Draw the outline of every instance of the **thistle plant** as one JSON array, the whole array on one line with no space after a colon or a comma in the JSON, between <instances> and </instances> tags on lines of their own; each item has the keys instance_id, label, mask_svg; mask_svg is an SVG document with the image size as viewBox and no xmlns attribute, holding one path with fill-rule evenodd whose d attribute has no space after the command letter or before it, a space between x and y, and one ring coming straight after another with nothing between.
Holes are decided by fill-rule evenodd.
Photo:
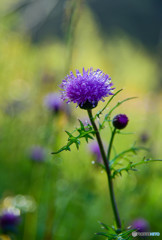
<instances>
[{"instance_id":1,"label":"thistle plant","mask_svg":"<svg viewBox=\"0 0 162 240\"><path fill-rule=\"evenodd\" d=\"M0 214L0 232L7 234L11 233L15 233L16 232L21 219L19 211L17 211L13 209L9 209L4 211Z\"/></svg>"},{"instance_id":2,"label":"thistle plant","mask_svg":"<svg viewBox=\"0 0 162 240\"><path fill-rule=\"evenodd\" d=\"M122 89L115 92L114 91L113 83L111 81L111 77L100 70L93 70L93 68L88 69L87 72L83 67L83 71L81 74L78 69L75 76L72 71L62 82L60 86L61 90L61 99L67 103L73 102L84 111L86 110L90 120L90 123L85 126L82 121L79 120L80 126L71 133L67 131L68 139L67 144L53 154L59 153L63 151L70 151L71 145L75 144L77 149L78 149L83 138L88 142L92 139L96 138L102 159L103 160L97 163L104 169L107 176L108 185L111 203L115 220L115 226L109 226L103 223L100 223L105 232L96 233L107 238L105 239L132 239L132 232L135 230L128 227L123 226L122 222L123 218L121 219L115 198L113 181L115 177L122 174L125 170L127 172L131 170L136 171L136 166L154 161L162 161L160 160L146 159L144 158L137 162L134 162L128 159L128 163L124 166L124 160L122 168L119 162L127 155L131 153L134 154L141 150L147 151L146 148L134 145L127 149L117 154L111 159L111 153L113 146L113 141L116 134L123 134L122 130L127 126L129 119L125 114L117 114L113 119L111 118L112 114L119 106L125 102L135 98L135 97L127 98L114 104L112 108L108 110L109 104L114 101L116 95L120 93ZM107 123L110 128L111 132L108 148L106 151L101 136L101 132ZM104 101L105 97L109 97L107 102L103 108L94 115L93 114L92 109L96 107L100 101ZM99 128L94 120L99 119ZM105 116L102 118L104 112L106 112Z\"/></svg>"},{"instance_id":3,"label":"thistle plant","mask_svg":"<svg viewBox=\"0 0 162 240\"><path fill-rule=\"evenodd\" d=\"M57 93L52 93L48 94L47 96L45 96L44 100L44 104L48 109L49 110L53 112L55 114L56 114L63 109L63 104L60 98L59 99L59 94Z\"/></svg>"},{"instance_id":4,"label":"thistle plant","mask_svg":"<svg viewBox=\"0 0 162 240\"><path fill-rule=\"evenodd\" d=\"M33 146L30 150L29 157L31 160L31 161L35 162L40 163L45 161L45 151L42 147L38 146Z\"/></svg>"}]
</instances>

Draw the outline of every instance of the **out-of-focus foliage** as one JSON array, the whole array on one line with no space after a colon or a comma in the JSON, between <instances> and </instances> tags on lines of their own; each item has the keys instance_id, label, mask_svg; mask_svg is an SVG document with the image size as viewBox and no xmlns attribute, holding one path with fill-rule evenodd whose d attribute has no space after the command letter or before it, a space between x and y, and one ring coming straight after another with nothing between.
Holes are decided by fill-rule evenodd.
<instances>
[{"instance_id":1,"label":"out-of-focus foliage","mask_svg":"<svg viewBox=\"0 0 162 240\"><path fill-rule=\"evenodd\" d=\"M132 135L120 135L115 138L115 149L120 152L124 149L131 147L133 142L142 143L144 147L151 147L151 156L159 159L161 155L162 115L161 111L162 105L160 91L155 91L159 81L159 57L155 54L150 54L141 43L134 39L129 38L124 32L120 32L117 38L103 38L91 11L86 6L82 10L78 24L75 29L71 56L68 60L69 53L66 44L57 39L38 45L32 43L29 36L16 31L15 27L21 19L18 12L3 18L0 24L0 130L0 186L1 210L9 207L20 209L22 219L17 234L17 239L24 240L50 239L61 240L70 240L101 239L93 233L99 232L98 220L110 224L114 221L107 191L107 182L103 173L90 162L94 159L88 151L86 144L81 145L79 153L73 146L71 152L64 152L52 157L51 152L60 148L66 139L65 129L73 130L75 125L79 127L78 119L85 117L85 112L74 107L69 111L53 115L44 105L44 97L51 92L58 92L58 86L66 74L67 64L72 71L76 68L88 67L101 68L111 76L116 89L125 88L120 96L116 97L116 101L129 97L137 96L138 98L127 103L114 111L114 115L118 113L126 113L129 117L128 132L136 132ZM125 224L129 225L135 218L142 217L148 220L152 231L162 232L162 224L161 213L162 209L161 202L162 191L161 187L161 163L150 164L136 172L124 173L122 178L118 177L115 181L116 193L121 218L125 220ZM30 157L30 151L34 146L39 146L45 150L46 161L40 163L32 161ZM104 141L108 142L110 134L106 125L103 137ZM135 161L141 160L142 154L133 156ZM96 113L105 105L100 104L96 109ZM145 144L142 136L147 136Z\"/></svg>"},{"instance_id":2,"label":"out-of-focus foliage","mask_svg":"<svg viewBox=\"0 0 162 240\"><path fill-rule=\"evenodd\" d=\"M74 5L76 5L80 2L85 2L93 12L101 31L102 35L111 37L118 34L120 31L124 31L130 36L137 39L150 51L150 50L155 52L161 36L162 18L161 14L162 10L162 4L161 0L142 0L144 1L136 0L123 0L122 2L119 0L114 1L108 0L102 0L102 4L99 0L89 0L85 1L81 0L42 0L14 0L16 1L6 0L4 5L3 0L2 1L2 12L5 11L5 13L10 14L13 12L18 12L21 17L21 20L17 26L20 30L29 32L32 37L33 41L40 42L51 37L56 36L62 39L64 38L66 31L66 27L68 26L70 19L69 15ZM81 7L78 12L81 11Z\"/></svg>"}]
</instances>

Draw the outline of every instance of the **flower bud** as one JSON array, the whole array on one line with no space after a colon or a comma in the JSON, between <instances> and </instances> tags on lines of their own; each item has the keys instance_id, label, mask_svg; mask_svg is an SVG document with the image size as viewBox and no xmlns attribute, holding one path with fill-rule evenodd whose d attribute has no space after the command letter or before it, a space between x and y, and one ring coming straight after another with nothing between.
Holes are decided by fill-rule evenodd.
<instances>
[{"instance_id":1,"label":"flower bud","mask_svg":"<svg viewBox=\"0 0 162 240\"><path fill-rule=\"evenodd\" d=\"M122 129L126 127L128 123L128 117L124 114L119 114L115 116L112 121L113 125L116 129Z\"/></svg>"}]
</instances>

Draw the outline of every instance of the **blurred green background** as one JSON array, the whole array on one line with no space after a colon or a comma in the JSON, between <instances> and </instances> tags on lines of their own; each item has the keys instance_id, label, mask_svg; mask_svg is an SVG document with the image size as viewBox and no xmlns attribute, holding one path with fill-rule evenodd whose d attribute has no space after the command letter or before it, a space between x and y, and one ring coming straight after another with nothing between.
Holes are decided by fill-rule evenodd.
<instances>
[{"instance_id":1,"label":"blurred green background","mask_svg":"<svg viewBox=\"0 0 162 240\"><path fill-rule=\"evenodd\" d=\"M21 1L1 0L0 5L1 20L0 25L0 204L1 210L10 207L19 208L21 213L21 222L18 232L14 235L15 239L26 240L74 240L101 239L93 234L100 230L99 221L112 225L114 220L107 189L107 182L105 174L98 168L92 165L93 158L85 142L81 144L79 152L73 147L71 152L65 152L52 156L51 152L63 146L67 140L64 130L72 131L78 124L78 119L86 118L86 111L77 108L71 104L69 114L63 112L53 115L44 105L44 99L47 94L59 91L59 85L64 77L72 70L93 67L94 69L99 68L110 75L116 89L124 89L114 102L129 97L135 96L139 98L125 103L113 113L126 113L129 118L128 132L134 132L135 134L117 136L114 143L117 151L121 151L131 146L134 142L150 148L149 156L159 160L162 155L162 111L162 97L162 74L161 70L162 56L162 38L161 31L162 27L161 14L162 6L161 1L123 1L123 6L120 1L116 1L116 5L111 1L71 1L45 1L41 0L29 1ZM140 167L138 172L131 172L115 179L115 191L121 217L127 227L135 218L144 218L149 222L151 231L162 233L162 190L161 186L162 178L162 164L157 162ZM46 159L43 163L33 162L29 156L29 150L34 146L39 146L45 149ZM108 127L104 130L103 137L104 141L108 143L110 136ZM143 152L139 156L135 156L133 160L139 160L147 153ZM94 112L98 111L104 103L100 103ZM147 141L143 141L143 136L147 136ZM2 234L1 239L6 239Z\"/></svg>"}]
</instances>

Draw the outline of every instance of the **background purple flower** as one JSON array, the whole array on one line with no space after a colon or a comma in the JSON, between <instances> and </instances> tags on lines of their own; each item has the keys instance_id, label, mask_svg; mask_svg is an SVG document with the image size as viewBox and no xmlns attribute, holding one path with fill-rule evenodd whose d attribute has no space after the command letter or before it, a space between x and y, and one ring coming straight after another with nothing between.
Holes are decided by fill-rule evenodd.
<instances>
[{"instance_id":1,"label":"background purple flower","mask_svg":"<svg viewBox=\"0 0 162 240\"><path fill-rule=\"evenodd\" d=\"M47 95L46 95L44 99L44 104L48 109L54 113L58 113L59 111L63 110L63 104L61 100L60 95L57 93L51 93Z\"/></svg>"},{"instance_id":2,"label":"background purple flower","mask_svg":"<svg viewBox=\"0 0 162 240\"><path fill-rule=\"evenodd\" d=\"M16 230L16 228L20 222L20 215L17 214L13 211L9 211L7 210L3 212L0 217L0 226L3 232L15 232Z\"/></svg>"},{"instance_id":3,"label":"background purple flower","mask_svg":"<svg viewBox=\"0 0 162 240\"><path fill-rule=\"evenodd\" d=\"M132 223L132 228L137 229L137 231L141 232L145 232L149 231L150 227L149 228L149 223L144 219L142 218L141 218L134 220Z\"/></svg>"},{"instance_id":4,"label":"background purple flower","mask_svg":"<svg viewBox=\"0 0 162 240\"><path fill-rule=\"evenodd\" d=\"M32 160L36 162L41 162L45 161L45 151L42 147L38 146L33 146L30 150L29 156L31 160Z\"/></svg>"},{"instance_id":5,"label":"background purple flower","mask_svg":"<svg viewBox=\"0 0 162 240\"><path fill-rule=\"evenodd\" d=\"M91 142L89 145L88 143L88 148L91 153L94 157L95 158L95 162L99 163L103 163L103 162L99 146L98 145L97 141L95 141Z\"/></svg>"},{"instance_id":6,"label":"background purple flower","mask_svg":"<svg viewBox=\"0 0 162 240\"><path fill-rule=\"evenodd\" d=\"M115 88L112 88L111 78L106 74L104 74L101 70L97 69L98 70L93 70L93 68L88 69L86 72L84 68L83 69L83 74L80 73L79 70L76 70L76 77L72 72L63 80L61 85L60 86L62 90L61 94L61 98L67 102L67 103L72 102L73 102L82 107L84 103L91 103L94 107L100 100L104 101L103 98L112 95L112 90Z\"/></svg>"},{"instance_id":7,"label":"background purple flower","mask_svg":"<svg viewBox=\"0 0 162 240\"><path fill-rule=\"evenodd\" d=\"M148 142L150 137L148 133L146 132L144 132L140 134L139 138L140 142L144 144Z\"/></svg>"}]
</instances>

